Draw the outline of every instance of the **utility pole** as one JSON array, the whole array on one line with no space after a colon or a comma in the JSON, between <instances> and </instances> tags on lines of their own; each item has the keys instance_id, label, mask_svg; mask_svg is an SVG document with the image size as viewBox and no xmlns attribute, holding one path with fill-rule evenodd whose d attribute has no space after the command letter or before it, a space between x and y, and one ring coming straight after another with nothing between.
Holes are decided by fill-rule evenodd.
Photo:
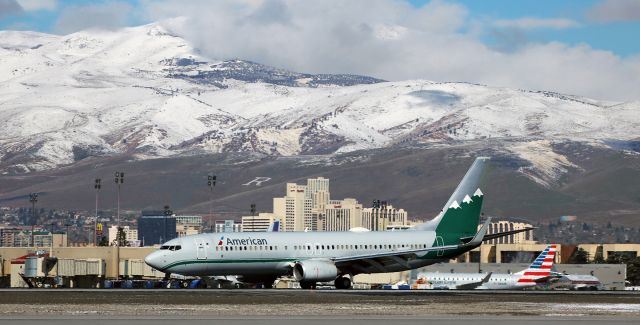
<instances>
[{"instance_id":1,"label":"utility pole","mask_svg":"<svg viewBox=\"0 0 640 325\"><path fill-rule=\"evenodd\" d=\"M31 233L31 238L32 244L35 251L36 246L35 241L34 231L36 220L35 207L38 197L38 193L30 193L29 196L29 201L31 202L32 206L32 212Z\"/></svg>"},{"instance_id":2,"label":"utility pole","mask_svg":"<svg viewBox=\"0 0 640 325\"><path fill-rule=\"evenodd\" d=\"M101 179L96 177L95 181L94 188L96 192L95 209L95 218L94 223L93 236L94 246L97 246L97 227L98 209L99 195L99 191L101 188Z\"/></svg>"},{"instance_id":3,"label":"utility pole","mask_svg":"<svg viewBox=\"0 0 640 325\"><path fill-rule=\"evenodd\" d=\"M207 183L210 189L209 211L209 216L208 220L210 225L211 225L212 215L212 210L213 190L214 186L215 188L216 182L216 175L210 174L208 176L208 183Z\"/></svg>"}]
</instances>

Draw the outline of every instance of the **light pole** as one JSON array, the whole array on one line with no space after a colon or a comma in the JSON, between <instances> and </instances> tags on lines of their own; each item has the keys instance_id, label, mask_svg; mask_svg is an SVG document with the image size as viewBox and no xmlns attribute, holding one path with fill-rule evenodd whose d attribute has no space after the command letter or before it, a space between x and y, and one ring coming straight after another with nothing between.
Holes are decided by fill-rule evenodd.
<instances>
[{"instance_id":1,"label":"light pole","mask_svg":"<svg viewBox=\"0 0 640 325\"><path fill-rule=\"evenodd\" d=\"M32 244L35 250L35 242L34 229L36 221L35 208L36 203L38 199L38 193L30 193L29 196L29 201L31 202L32 206L32 212L31 233L31 238Z\"/></svg>"},{"instance_id":2,"label":"light pole","mask_svg":"<svg viewBox=\"0 0 640 325\"><path fill-rule=\"evenodd\" d=\"M97 246L97 227L98 209L99 195L99 191L101 188L101 179L96 177L95 181L94 188L96 192L95 211L95 216L93 234L94 246Z\"/></svg>"},{"instance_id":3,"label":"light pole","mask_svg":"<svg viewBox=\"0 0 640 325\"><path fill-rule=\"evenodd\" d=\"M255 219L256 205L255 203L251 203L250 207L251 211L252 221L252 227L253 227L252 231L255 231Z\"/></svg>"},{"instance_id":4,"label":"light pole","mask_svg":"<svg viewBox=\"0 0 640 325\"><path fill-rule=\"evenodd\" d=\"M115 172L115 182L117 185L117 223L118 229L120 226L120 194L121 184L123 184L124 180L124 173L122 172Z\"/></svg>"},{"instance_id":5,"label":"light pole","mask_svg":"<svg viewBox=\"0 0 640 325\"><path fill-rule=\"evenodd\" d=\"M215 187L216 183L216 175L209 174L208 177L208 183L207 183L210 189L209 211L209 223L211 226L212 214L212 206L213 188Z\"/></svg>"},{"instance_id":6,"label":"light pole","mask_svg":"<svg viewBox=\"0 0 640 325\"><path fill-rule=\"evenodd\" d=\"M115 172L115 182L117 185L117 228L115 246L116 244L116 269L117 279L121 278L120 277L120 267L119 269L120 261L120 247L118 238L121 230L120 225L120 191L121 185L124 181L124 172Z\"/></svg>"}]
</instances>

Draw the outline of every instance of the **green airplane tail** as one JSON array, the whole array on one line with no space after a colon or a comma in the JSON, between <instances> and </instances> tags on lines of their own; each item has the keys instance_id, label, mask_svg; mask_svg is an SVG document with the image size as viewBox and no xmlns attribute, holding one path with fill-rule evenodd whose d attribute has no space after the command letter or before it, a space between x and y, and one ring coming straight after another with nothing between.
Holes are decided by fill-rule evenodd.
<instances>
[{"instance_id":1,"label":"green airplane tail","mask_svg":"<svg viewBox=\"0 0 640 325\"><path fill-rule=\"evenodd\" d=\"M471 238L476 234L480 217L483 200L483 194L479 187L480 180L484 174L485 168L488 164L489 158L485 157L478 157L473 163L456 189L451 196L438 216L426 224L417 227L417 229L428 230L434 230L436 233L436 241L433 246L452 245L460 244L461 238Z\"/></svg>"},{"instance_id":2,"label":"green airplane tail","mask_svg":"<svg viewBox=\"0 0 640 325\"><path fill-rule=\"evenodd\" d=\"M445 212L442 217L436 228L436 236L441 237L444 245L450 245L459 244L461 238L466 238L473 237L478 230L478 225L480 217L483 200L483 194L479 188L474 192L473 196L465 195L462 202L454 201Z\"/></svg>"}]
</instances>

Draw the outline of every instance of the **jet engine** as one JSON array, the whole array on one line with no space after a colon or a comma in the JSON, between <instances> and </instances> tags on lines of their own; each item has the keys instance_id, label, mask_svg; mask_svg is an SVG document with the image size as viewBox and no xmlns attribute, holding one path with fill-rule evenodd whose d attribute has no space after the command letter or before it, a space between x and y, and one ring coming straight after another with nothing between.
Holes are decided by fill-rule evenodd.
<instances>
[{"instance_id":1,"label":"jet engine","mask_svg":"<svg viewBox=\"0 0 640 325\"><path fill-rule=\"evenodd\" d=\"M338 274L337 268L333 262L329 260L312 259L298 262L294 265L293 274L295 279L300 282L326 282L335 280Z\"/></svg>"}]
</instances>

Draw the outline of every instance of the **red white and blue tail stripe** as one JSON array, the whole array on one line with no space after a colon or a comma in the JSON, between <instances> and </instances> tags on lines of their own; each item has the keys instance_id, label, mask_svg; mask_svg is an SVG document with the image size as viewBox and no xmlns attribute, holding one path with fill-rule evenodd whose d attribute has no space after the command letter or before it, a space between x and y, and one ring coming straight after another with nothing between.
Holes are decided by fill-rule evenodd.
<instances>
[{"instance_id":1,"label":"red white and blue tail stripe","mask_svg":"<svg viewBox=\"0 0 640 325\"><path fill-rule=\"evenodd\" d=\"M551 269L553 265L555 259L556 251L556 245L548 245L545 249L526 270L525 270L518 273L523 275L516 281L520 284L534 284L538 281L544 278L548 278L551 274Z\"/></svg>"}]
</instances>

